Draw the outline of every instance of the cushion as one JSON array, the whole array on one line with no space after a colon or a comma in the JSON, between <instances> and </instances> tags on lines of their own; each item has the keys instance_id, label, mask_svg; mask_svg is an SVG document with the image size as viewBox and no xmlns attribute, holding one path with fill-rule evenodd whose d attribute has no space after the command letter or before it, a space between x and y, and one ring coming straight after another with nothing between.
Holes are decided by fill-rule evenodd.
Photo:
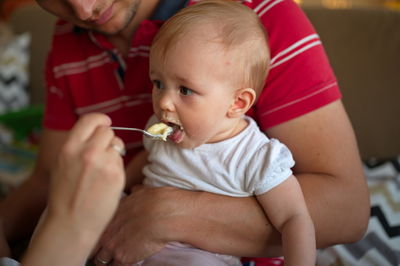
<instances>
[{"instance_id":1,"label":"cushion","mask_svg":"<svg viewBox=\"0 0 400 266\"><path fill-rule=\"evenodd\" d=\"M400 265L400 156L387 160L380 160L372 159L365 162L364 166L370 192L371 206L371 214L367 231L362 240L352 244L338 245L318 251L317 262L318 266L358 265L368 266L373 265L385 266L388 265Z\"/></svg>"},{"instance_id":2,"label":"cushion","mask_svg":"<svg viewBox=\"0 0 400 266\"><path fill-rule=\"evenodd\" d=\"M29 79L28 71L29 57L29 51L30 37L29 33L25 33L18 35L13 35L4 25L0 30L1 34L0 47L0 115L9 111L14 111L26 106L29 101L27 90Z\"/></svg>"}]
</instances>

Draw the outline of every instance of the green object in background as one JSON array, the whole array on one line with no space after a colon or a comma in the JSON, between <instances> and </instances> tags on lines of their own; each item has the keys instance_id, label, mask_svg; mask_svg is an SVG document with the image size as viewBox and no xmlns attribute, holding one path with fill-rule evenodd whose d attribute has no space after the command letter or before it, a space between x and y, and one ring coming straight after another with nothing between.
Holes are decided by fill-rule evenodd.
<instances>
[{"instance_id":1,"label":"green object in background","mask_svg":"<svg viewBox=\"0 0 400 266\"><path fill-rule=\"evenodd\" d=\"M42 122L43 112L44 108L43 105L32 105L27 107L26 107L19 110L10 112L0 115L0 123L2 124L13 132L13 136L15 141L20 141L24 140L34 133L40 132L42 127Z\"/></svg>"}]
</instances>

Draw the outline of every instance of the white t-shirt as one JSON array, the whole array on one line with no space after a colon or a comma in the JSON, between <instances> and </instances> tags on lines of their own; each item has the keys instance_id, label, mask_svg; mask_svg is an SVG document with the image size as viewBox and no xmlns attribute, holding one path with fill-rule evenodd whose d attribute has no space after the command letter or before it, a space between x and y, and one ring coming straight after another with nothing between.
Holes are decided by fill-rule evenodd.
<instances>
[{"instance_id":1,"label":"white t-shirt","mask_svg":"<svg viewBox=\"0 0 400 266\"><path fill-rule=\"evenodd\" d=\"M245 118L248 122L248 126L239 134L229 139L216 143L202 145L193 149L186 149L180 148L172 142L156 141L148 138L144 138L144 145L149 154L150 164L146 165L143 170L145 177L144 184L152 186L171 186L184 189L204 191L238 197L243 197L262 194L278 185L288 178L292 173L291 169L294 165L294 161L288 148L277 140L268 138L264 133L260 131L254 120L246 116ZM154 116L150 119L149 124L157 123Z\"/></svg>"}]
</instances>

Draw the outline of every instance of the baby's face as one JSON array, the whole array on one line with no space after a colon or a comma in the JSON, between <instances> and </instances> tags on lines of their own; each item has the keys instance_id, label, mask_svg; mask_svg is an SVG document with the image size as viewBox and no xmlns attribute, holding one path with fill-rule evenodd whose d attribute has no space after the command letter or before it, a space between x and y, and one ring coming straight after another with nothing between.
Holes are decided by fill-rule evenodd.
<instances>
[{"instance_id":1,"label":"baby's face","mask_svg":"<svg viewBox=\"0 0 400 266\"><path fill-rule=\"evenodd\" d=\"M241 73L236 70L229 53L225 51L220 43L204 41L200 35L190 36L190 34L185 36L172 48L165 54L165 62L158 53L151 53L150 64L150 77L153 84L153 106L155 114L163 122L175 128L174 132L168 138L184 148L194 148L202 144L218 142L230 137L232 131L233 119L228 117L227 112L233 103L236 89L240 89L238 74Z\"/></svg>"}]
</instances>

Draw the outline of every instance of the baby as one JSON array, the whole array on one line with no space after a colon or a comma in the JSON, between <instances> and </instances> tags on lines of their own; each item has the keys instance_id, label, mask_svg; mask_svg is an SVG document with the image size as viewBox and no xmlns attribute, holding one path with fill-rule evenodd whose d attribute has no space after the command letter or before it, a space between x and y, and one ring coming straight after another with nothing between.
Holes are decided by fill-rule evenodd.
<instances>
[{"instance_id":1,"label":"baby","mask_svg":"<svg viewBox=\"0 0 400 266\"><path fill-rule=\"evenodd\" d=\"M309 214L299 185L291 170L294 164L291 154L287 147L275 139L270 139L261 132L253 119L245 115L254 103L264 85L269 65L269 50L265 31L256 14L245 6L235 1L222 0L218 1L203 1L183 9L164 24L155 38L150 53L150 77L153 83L153 107L155 114L149 121L149 125L161 122L173 128L173 132L168 136L168 142L145 139L144 144L147 151L149 164L144 167L144 184L152 186L172 186L184 189L206 191L236 197L244 197L255 196L264 210L265 214L282 236L285 265L315 265L315 234L313 224ZM239 258L232 256L211 253L183 243L169 243L163 250L141 262L148 265L241 265Z\"/></svg>"}]
</instances>

